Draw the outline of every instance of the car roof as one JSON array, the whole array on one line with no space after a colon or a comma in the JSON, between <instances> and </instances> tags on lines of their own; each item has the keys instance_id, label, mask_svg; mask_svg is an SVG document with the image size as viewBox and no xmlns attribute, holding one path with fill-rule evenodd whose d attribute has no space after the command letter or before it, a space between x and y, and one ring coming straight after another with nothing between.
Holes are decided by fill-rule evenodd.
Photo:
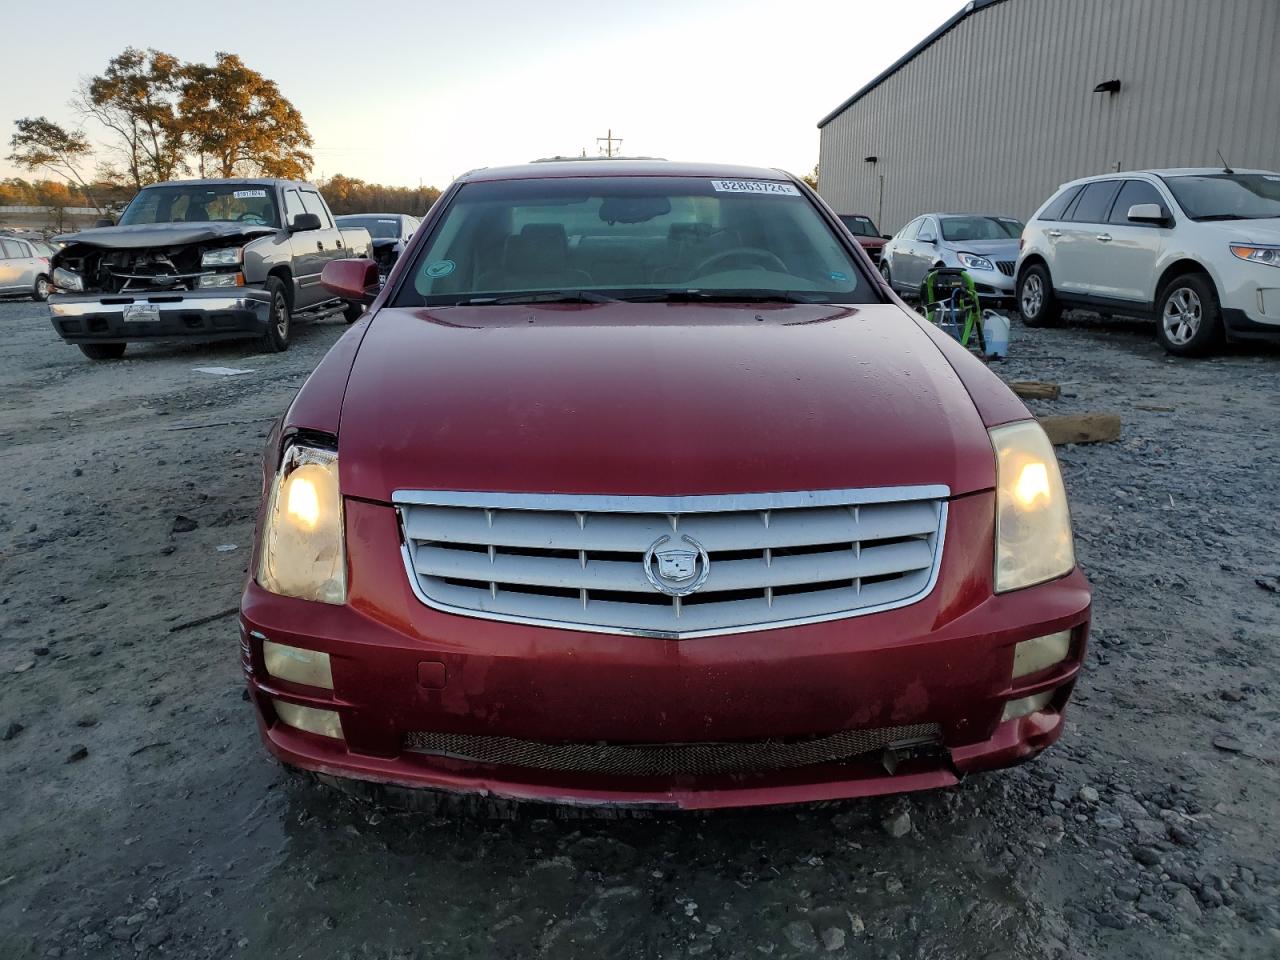
<instances>
[{"instance_id":1,"label":"car roof","mask_svg":"<svg viewBox=\"0 0 1280 960\"><path fill-rule=\"evenodd\" d=\"M340 215L335 215L335 219L356 218L367 218L371 217L378 218L392 218L413 216L408 214L398 213L365 212L363 213L356 213Z\"/></svg>"},{"instance_id":2,"label":"car roof","mask_svg":"<svg viewBox=\"0 0 1280 960\"><path fill-rule=\"evenodd\" d=\"M942 218L961 217L978 217L995 219L1018 220L1019 218L1009 214L980 212L947 212L940 211L920 214L917 217L929 216Z\"/></svg>"},{"instance_id":3,"label":"car roof","mask_svg":"<svg viewBox=\"0 0 1280 960\"><path fill-rule=\"evenodd\" d=\"M265 177L241 178L203 178L172 180L154 183L146 186L206 185L227 184L287 186L287 185L306 186L316 190L315 185L307 181L286 180L277 178Z\"/></svg>"},{"instance_id":4,"label":"car roof","mask_svg":"<svg viewBox=\"0 0 1280 960\"><path fill-rule=\"evenodd\" d=\"M1215 167L1194 167L1147 169L1119 171L1079 178L1062 184L1059 190L1076 185L1098 181L1140 177L1149 178L1223 174L1227 172L1223 166ZM1280 176L1272 170L1231 168L1231 174L1255 174Z\"/></svg>"},{"instance_id":5,"label":"car roof","mask_svg":"<svg viewBox=\"0 0 1280 960\"><path fill-rule=\"evenodd\" d=\"M779 169L712 163L697 163L634 159L585 161L581 160L555 160L474 170L457 178L462 182L579 177L655 176L794 181L795 177Z\"/></svg>"}]
</instances>

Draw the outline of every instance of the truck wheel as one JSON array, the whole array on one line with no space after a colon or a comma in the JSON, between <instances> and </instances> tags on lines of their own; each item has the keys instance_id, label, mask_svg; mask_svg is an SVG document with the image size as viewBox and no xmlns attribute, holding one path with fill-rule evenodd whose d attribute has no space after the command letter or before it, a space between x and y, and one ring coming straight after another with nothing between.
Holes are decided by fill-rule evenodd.
<instances>
[{"instance_id":1,"label":"truck wheel","mask_svg":"<svg viewBox=\"0 0 1280 960\"><path fill-rule=\"evenodd\" d=\"M1047 270L1042 264L1036 263L1026 269L1019 278L1017 288L1017 303L1023 323L1030 327L1056 326L1061 316L1061 305L1054 294L1051 279Z\"/></svg>"},{"instance_id":2,"label":"truck wheel","mask_svg":"<svg viewBox=\"0 0 1280 960\"><path fill-rule=\"evenodd\" d=\"M1212 280L1203 274L1192 273L1176 277L1162 289L1156 301L1157 339L1168 353L1178 356L1190 357L1205 356L1223 340L1223 326L1219 301Z\"/></svg>"},{"instance_id":3,"label":"truck wheel","mask_svg":"<svg viewBox=\"0 0 1280 960\"><path fill-rule=\"evenodd\" d=\"M94 361L119 359L125 354L126 344L122 343L86 343L78 345L82 353L88 358Z\"/></svg>"},{"instance_id":4,"label":"truck wheel","mask_svg":"<svg viewBox=\"0 0 1280 960\"><path fill-rule=\"evenodd\" d=\"M349 324L353 323L361 317L365 311L364 305L359 303L347 303L343 311L344 320Z\"/></svg>"},{"instance_id":5,"label":"truck wheel","mask_svg":"<svg viewBox=\"0 0 1280 960\"><path fill-rule=\"evenodd\" d=\"M47 300L50 289L50 282L48 276L39 275L34 284L32 294L32 299L37 302L42 302Z\"/></svg>"},{"instance_id":6,"label":"truck wheel","mask_svg":"<svg viewBox=\"0 0 1280 960\"><path fill-rule=\"evenodd\" d=\"M268 314L268 326L261 339L263 349L269 352L282 352L288 349L291 331L291 311L283 282L274 276L267 280L265 288L271 296Z\"/></svg>"}]
</instances>

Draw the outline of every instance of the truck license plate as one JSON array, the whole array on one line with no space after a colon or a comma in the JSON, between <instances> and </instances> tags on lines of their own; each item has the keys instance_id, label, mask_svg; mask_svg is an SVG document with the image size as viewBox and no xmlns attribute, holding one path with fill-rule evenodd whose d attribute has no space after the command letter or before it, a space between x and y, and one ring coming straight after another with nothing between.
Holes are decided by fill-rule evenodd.
<instances>
[{"instance_id":1,"label":"truck license plate","mask_svg":"<svg viewBox=\"0 0 1280 960\"><path fill-rule=\"evenodd\" d=\"M150 304L129 304L124 306L123 315L123 320L128 323L141 323L160 322L160 309L158 305Z\"/></svg>"}]
</instances>

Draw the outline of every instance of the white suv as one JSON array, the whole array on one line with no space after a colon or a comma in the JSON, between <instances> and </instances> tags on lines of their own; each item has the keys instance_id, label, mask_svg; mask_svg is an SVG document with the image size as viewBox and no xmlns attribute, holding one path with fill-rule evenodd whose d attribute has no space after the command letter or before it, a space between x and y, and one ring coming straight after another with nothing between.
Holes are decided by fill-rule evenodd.
<instances>
[{"instance_id":1,"label":"white suv","mask_svg":"<svg viewBox=\"0 0 1280 960\"><path fill-rule=\"evenodd\" d=\"M1157 320L1157 338L1169 353L1186 356L1204 355L1221 341L1280 337L1280 172L1197 168L1128 172L1085 178L1064 185L1038 210L1023 232L1017 268L1016 298L1024 322L1031 327L1056 323L1064 307L1078 307L1112 313L1152 316Z\"/></svg>"}]
</instances>

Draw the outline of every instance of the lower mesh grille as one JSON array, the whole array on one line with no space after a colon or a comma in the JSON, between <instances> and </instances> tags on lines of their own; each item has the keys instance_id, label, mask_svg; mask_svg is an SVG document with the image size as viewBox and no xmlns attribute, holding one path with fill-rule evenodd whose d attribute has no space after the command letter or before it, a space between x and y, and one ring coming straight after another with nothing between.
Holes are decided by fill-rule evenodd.
<instances>
[{"instance_id":1,"label":"lower mesh grille","mask_svg":"<svg viewBox=\"0 0 1280 960\"><path fill-rule=\"evenodd\" d=\"M405 737L406 750L477 763L573 772L586 772L630 776L703 775L787 769L846 760L890 747L905 748L940 743L940 726L932 723L848 731L801 741L770 740L714 743L670 744L547 743L504 737L428 732L412 732Z\"/></svg>"}]
</instances>

